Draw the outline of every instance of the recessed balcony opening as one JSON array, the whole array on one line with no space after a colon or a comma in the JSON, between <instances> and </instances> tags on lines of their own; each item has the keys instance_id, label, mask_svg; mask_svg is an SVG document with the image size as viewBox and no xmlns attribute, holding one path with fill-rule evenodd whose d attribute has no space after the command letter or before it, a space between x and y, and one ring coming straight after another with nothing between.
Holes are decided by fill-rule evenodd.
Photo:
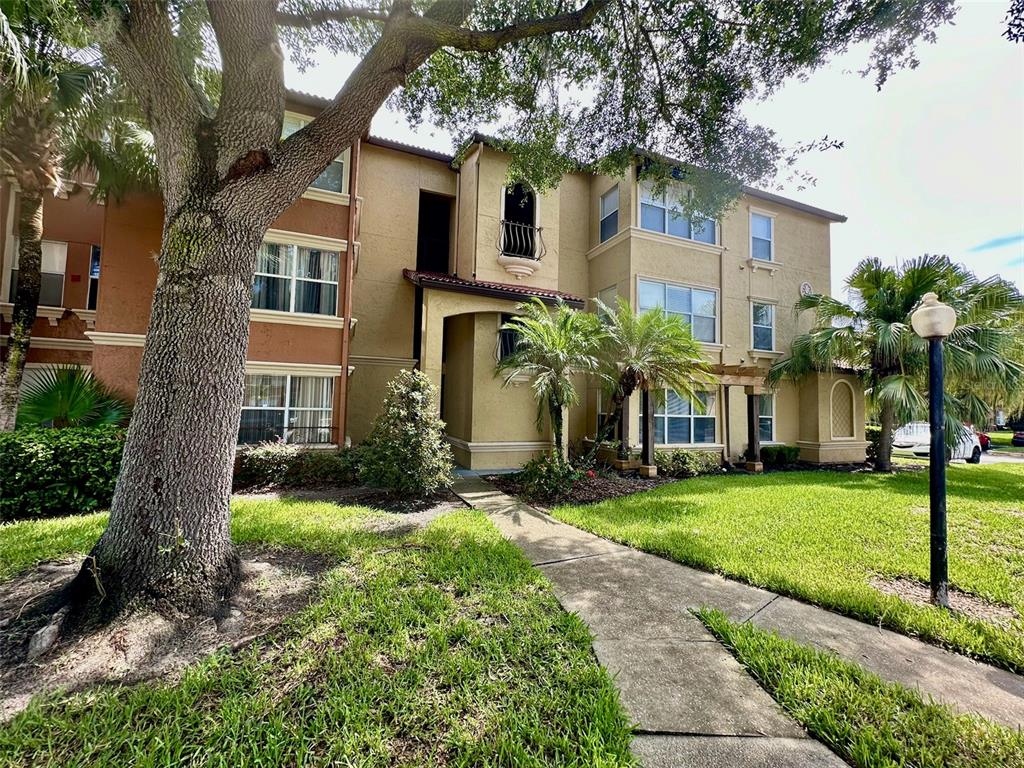
<instances>
[{"instance_id":1,"label":"recessed balcony opening","mask_svg":"<svg viewBox=\"0 0 1024 768\"><path fill-rule=\"evenodd\" d=\"M534 192L520 184L504 189L503 210L497 246L499 254L498 261L510 273L518 278L531 275L539 268L539 262L545 254L545 248L542 236L542 228L537 226L538 216L536 196Z\"/></svg>"}]
</instances>

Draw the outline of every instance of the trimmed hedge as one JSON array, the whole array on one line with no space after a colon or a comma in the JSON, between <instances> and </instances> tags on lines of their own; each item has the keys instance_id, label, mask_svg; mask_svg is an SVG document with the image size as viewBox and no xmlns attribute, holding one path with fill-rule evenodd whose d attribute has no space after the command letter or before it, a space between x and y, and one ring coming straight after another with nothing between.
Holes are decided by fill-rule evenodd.
<instances>
[{"instance_id":1,"label":"trimmed hedge","mask_svg":"<svg viewBox=\"0 0 1024 768\"><path fill-rule=\"evenodd\" d=\"M880 425L869 424L865 426L865 436L868 443L866 451L866 459L868 463L874 464L878 457L880 448L880 443L882 430Z\"/></svg>"},{"instance_id":2,"label":"trimmed hedge","mask_svg":"<svg viewBox=\"0 0 1024 768\"><path fill-rule=\"evenodd\" d=\"M233 481L234 490L271 487L334 486L348 485L354 483L358 469L358 453L356 449L326 449L304 448L290 444L268 442L248 448L239 448Z\"/></svg>"},{"instance_id":3,"label":"trimmed hedge","mask_svg":"<svg viewBox=\"0 0 1024 768\"><path fill-rule=\"evenodd\" d=\"M0 433L0 518L0 522L23 518L37 518L89 513L110 506L120 467L125 438L125 429L115 426L83 428L47 429L25 429Z\"/></svg>"},{"instance_id":4,"label":"trimmed hedge","mask_svg":"<svg viewBox=\"0 0 1024 768\"><path fill-rule=\"evenodd\" d=\"M773 445L769 446L762 446L760 452L761 460L765 466L774 467L780 467L794 464L798 462L800 450L798 446L782 445Z\"/></svg>"},{"instance_id":5,"label":"trimmed hedge","mask_svg":"<svg viewBox=\"0 0 1024 768\"><path fill-rule=\"evenodd\" d=\"M717 452L696 450L676 449L655 451L655 463L659 474L669 477L678 478L688 478L703 475L720 473L722 469L721 454Z\"/></svg>"}]
</instances>

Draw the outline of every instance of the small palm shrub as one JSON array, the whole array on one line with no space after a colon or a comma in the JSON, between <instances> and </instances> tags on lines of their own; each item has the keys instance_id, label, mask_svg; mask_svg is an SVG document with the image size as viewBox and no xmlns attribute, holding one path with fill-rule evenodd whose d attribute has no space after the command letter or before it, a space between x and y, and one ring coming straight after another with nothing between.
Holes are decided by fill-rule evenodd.
<instances>
[{"instance_id":1,"label":"small palm shrub","mask_svg":"<svg viewBox=\"0 0 1024 768\"><path fill-rule=\"evenodd\" d=\"M882 430L879 425L869 424L865 426L865 434L868 444L866 451L866 460L873 465L877 462L879 456Z\"/></svg>"},{"instance_id":2,"label":"small palm shrub","mask_svg":"<svg viewBox=\"0 0 1024 768\"><path fill-rule=\"evenodd\" d=\"M718 473L722 472L721 456L718 452L680 449L660 450L655 452L655 464L660 475L675 478L688 478Z\"/></svg>"},{"instance_id":3,"label":"small palm shrub","mask_svg":"<svg viewBox=\"0 0 1024 768\"><path fill-rule=\"evenodd\" d=\"M420 371L401 371L388 385L385 400L368 438L361 447L358 476L361 483L390 490L403 495L428 495L450 486L453 480L454 458L444 432L444 423L436 413L437 392L429 379Z\"/></svg>"},{"instance_id":4,"label":"small palm shrub","mask_svg":"<svg viewBox=\"0 0 1024 768\"><path fill-rule=\"evenodd\" d=\"M26 388L21 397L18 409L17 427L90 427L104 425L124 425L130 417L131 407L127 401L113 393L87 370L72 366L55 366L43 370L35 381Z\"/></svg>"}]
</instances>

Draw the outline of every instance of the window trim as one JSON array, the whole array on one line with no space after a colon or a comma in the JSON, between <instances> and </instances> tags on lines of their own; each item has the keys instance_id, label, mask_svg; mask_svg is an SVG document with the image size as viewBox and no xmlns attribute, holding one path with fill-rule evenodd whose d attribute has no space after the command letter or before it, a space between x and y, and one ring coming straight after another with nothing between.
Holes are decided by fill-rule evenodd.
<instances>
[{"instance_id":1,"label":"window trim","mask_svg":"<svg viewBox=\"0 0 1024 768\"><path fill-rule=\"evenodd\" d=\"M761 419L769 419L771 422L771 438L767 440L762 439L758 442L763 445L777 443L777 401L775 392L763 393L759 395L760 401L768 400L771 404L771 416L764 416L758 413L758 428L760 436Z\"/></svg>"},{"instance_id":2,"label":"window trim","mask_svg":"<svg viewBox=\"0 0 1024 768\"><path fill-rule=\"evenodd\" d=\"M665 418L665 437L668 438L668 418L686 419L690 420L690 433L691 441L686 443L653 443L657 446L672 449L678 448L701 449L709 450L723 447L719 440L719 426L718 407L720 399L720 392L718 387L702 391L707 395L713 395L715 400L711 415L694 413L691 401L691 414L670 417L666 412L660 415L657 412L657 400L654 406L655 410L654 419ZM711 418L714 422L714 440L710 442L692 442L694 432L693 423L694 418ZM664 402L667 407L667 398L668 388L664 388L665 397Z\"/></svg>"},{"instance_id":3,"label":"window trim","mask_svg":"<svg viewBox=\"0 0 1024 768\"><path fill-rule=\"evenodd\" d=\"M599 198L599 243L605 243L619 233L619 220L620 203L619 184L615 183L612 187L605 191ZM611 233L608 237L603 237L603 225L606 219L615 216L615 231ZM615 209L607 214L603 214L604 204L605 199L614 193L615 195Z\"/></svg>"},{"instance_id":4,"label":"window trim","mask_svg":"<svg viewBox=\"0 0 1024 768\"><path fill-rule=\"evenodd\" d=\"M14 303L11 294L14 274L17 270L15 263L19 257L18 248L19 240L16 235L9 234L5 253L4 266L0 290L0 295L3 303ZM68 272L68 258L69 242L44 238L41 242L41 247L45 247L47 244L63 246L64 250L64 269L61 273L44 270L41 264L40 275L61 275L61 295L59 304L46 304L40 301L38 307L55 310L64 308L65 304L67 276ZM40 299L42 298L42 285L41 287ZM13 191L11 195L12 201L14 197ZM41 312L40 316L44 316Z\"/></svg>"},{"instance_id":5,"label":"window trim","mask_svg":"<svg viewBox=\"0 0 1024 768\"><path fill-rule=\"evenodd\" d=\"M694 338L702 345L720 346L722 337L721 318L722 303L721 290L717 287L695 284L682 283L666 279L653 277L638 273L634 284L635 298L633 305L637 313L642 311L639 306L640 286L640 281L659 283L692 290L698 290L715 293L716 298L715 341L704 341Z\"/></svg>"},{"instance_id":6,"label":"window trim","mask_svg":"<svg viewBox=\"0 0 1024 768\"><path fill-rule=\"evenodd\" d=\"M667 200L667 187L663 199L667 205L661 208L665 211L665 231L654 230L643 227L642 220L643 192L642 188L646 180L637 178L636 183L635 207L636 219L636 228L643 232L659 235L688 243L695 243L706 247L721 248L721 235L720 222L716 219L707 219L714 225L714 242L710 243L690 237L686 237L668 232L668 211L679 209L669 207ZM688 222L692 234L692 222L687 215ZM681 182L673 182L668 185L681 185Z\"/></svg>"},{"instance_id":7,"label":"window trim","mask_svg":"<svg viewBox=\"0 0 1024 768\"><path fill-rule=\"evenodd\" d=\"M758 352L777 352L777 302L758 299L750 299L750 329L751 351ZM769 307L771 310L771 349L765 349L756 346L756 340L755 327L760 328L765 328L769 326L754 323L754 309L755 305Z\"/></svg>"},{"instance_id":8,"label":"window trim","mask_svg":"<svg viewBox=\"0 0 1024 768\"><path fill-rule=\"evenodd\" d=\"M351 152L351 146L334 159L343 163L342 184L342 191L324 190L310 186L306 188L301 196L303 198L340 205L349 205L351 201L349 193L349 183ZM316 117L290 110L286 110L283 116L285 120L290 118L301 122L300 130L314 120Z\"/></svg>"},{"instance_id":9,"label":"window trim","mask_svg":"<svg viewBox=\"0 0 1024 768\"><path fill-rule=\"evenodd\" d=\"M264 276L282 279L287 278L291 285L291 293L289 303L290 310L280 310L250 307L250 319L255 321L318 325L313 319L328 319L321 324L333 326L338 323L329 319L340 317L338 312L342 311L340 290L343 270L342 254L348 251L348 241L283 230L268 229L261 243L270 242L275 244L338 252L338 280L334 281L296 277L293 270L290 275L285 275L255 272L254 276ZM336 284L336 305L334 314L309 313L295 311L295 283L299 281ZM283 318L302 318L310 321L301 323L289 322Z\"/></svg>"},{"instance_id":10,"label":"window trim","mask_svg":"<svg viewBox=\"0 0 1024 768\"><path fill-rule=\"evenodd\" d=\"M241 411L282 411L282 428L284 443L292 445L332 445L328 443L317 443L293 442L287 439L287 434L289 427L289 415L293 412L330 412L331 425L326 429L333 430L336 412L335 405L337 391L336 376L329 373L299 373L282 370L262 370L250 371L247 365L245 376L280 376L285 378L285 387L283 403L282 407L263 407L242 405ZM328 407L304 407L291 405L292 378L323 378L331 381L330 403ZM237 443L237 445L253 445L248 443Z\"/></svg>"},{"instance_id":11,"label":"window trim","mask_svg":"<svg viewBox=\"0 0 1024 768\"><path fill-rule=\"evenodd\" d=\"M752 207L748 209L748 247L749 257L751 261L761 264L777 264L776 239L776 222L777 214L766 210ZM755 215L769 219L771 224L770 259L762 259L754 256L754 247L753 218Z\"/></svg>"}]
</instances>

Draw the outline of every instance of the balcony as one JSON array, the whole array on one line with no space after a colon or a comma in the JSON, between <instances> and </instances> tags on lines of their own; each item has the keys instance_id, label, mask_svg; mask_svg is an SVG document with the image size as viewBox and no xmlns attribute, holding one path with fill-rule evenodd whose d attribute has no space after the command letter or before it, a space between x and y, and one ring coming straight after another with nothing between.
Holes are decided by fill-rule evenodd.
<instances>
[{"instance_id":1,"label":"balcony","mask_svg":"<svg viewBox=\"0 0 1024 768\"><path fill-rule=\"evenodd\" d=\"M530 276L540 268L540 262L546 252L542 234L543 228L529 224L503 219L500 223L497 245L498 254L498 263L510 274L519 279Z\"/></svg>"}]
</instances>

